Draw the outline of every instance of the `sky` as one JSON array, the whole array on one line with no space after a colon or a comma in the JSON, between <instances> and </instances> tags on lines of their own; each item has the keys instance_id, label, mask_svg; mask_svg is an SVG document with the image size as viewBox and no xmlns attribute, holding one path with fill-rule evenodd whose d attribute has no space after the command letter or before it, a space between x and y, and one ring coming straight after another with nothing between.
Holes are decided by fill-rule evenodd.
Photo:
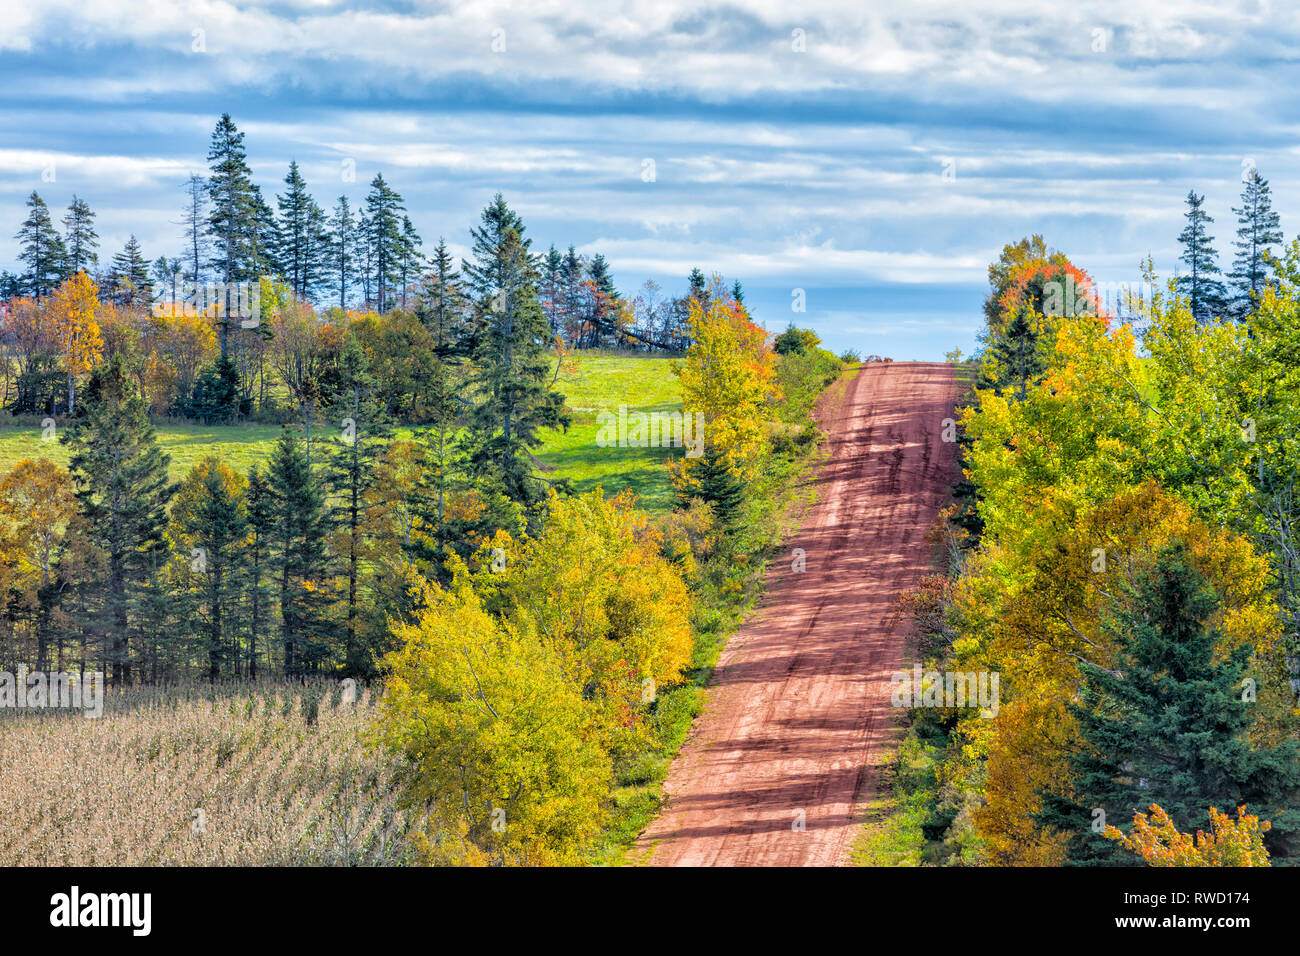
<instances>
[{"instance_id":1,"label":"sky","mask_svg":"<svg viewBox=\"0 0 1300 956\"><path fill-rule=\"evenodd\" d=\"M181 253L182 184L192 171L204 173L211 128L223 111L242 129L255 179L271 199L295 159L322 207L344 194L358 206L377 171L401 194L428 251L440 235L462 256L480 210L498 190L522 216L536 251L553 244L606 255L620 291L633 294L648 278L679 295L693 266L742 282L753 316L773 332L793 321L816 330L827 346L918 361L976 349L987 268L1004 244L1036 232L1103 283L1137 282L1148 254L1162 278L1174 274L1188 189L1203 193L1226 272L1243 169L1253 164L1269 180L1288 240L1300 230L1300 187L1297 183L1300 5L1274 2L891 2L594 2L227 2L7 0L0 40L0 267L13 269L25 200L36 189L60 219L74 192L96 210L103 261L135 234L149 259Z\"/></svg>"}]
</instances>

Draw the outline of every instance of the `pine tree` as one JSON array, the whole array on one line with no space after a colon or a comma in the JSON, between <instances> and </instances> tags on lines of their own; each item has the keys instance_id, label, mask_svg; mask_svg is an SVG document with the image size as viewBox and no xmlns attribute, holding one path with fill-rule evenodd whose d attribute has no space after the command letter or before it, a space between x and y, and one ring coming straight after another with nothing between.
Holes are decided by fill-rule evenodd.
<instances>
[{"instance_id":1,"label":"pine tree","mask_svg":"<svg viewBox=\"0 0 1300 956\"><path fill-rule=\"evenodd\" d=\"M1217 655L1222 636L1209 624L1221 602L1191 562L1185 545L1176 544L1163 551L1123 598L1116 599L1111 631L1117 646L1112 667L1081 662L1079 699L1069 707L1079 726L1083 748L1071 758L1073 795L1045 794L1038 823L1068 833L1067 860L1077 864L1133 863L1130 857L1094 829L1096 808L1105 811L1107 822L1127 830L1134 813L1158 803L1184 831L1209 828L1208 807L1243 806L1274 825L1269 838L1274 853L1290 849L1300 829L1300 743L1293 739L1275 747L1253 748L1247 735L1253 716L1242 685L1253 652L1247 644Z\"/></svg>"},{"instance_id":2,"label":"pine tree","mask_svg":"<svg viewBox=\"0 0 1300 956\"><path fill-rule=\"evenodd\" d=\"M165 290L170 297L170 301L174 303L178 301L179 290L178 285L183 275L184 265L179 259L169 259L165 256L161 256L153 262L152 271L158 288ZM164 292L159 292L160 297Z\"/></svg>"},{"instance_id":3,"label":"pine tree","mask_svg":"<svg viewBox=\"0 0 1300 956\"><path fill-rule=\"evenodd\" d=\"M408 281L418 276L422 257L419 250L422 245L422 240L416 231L409 216L402 216L402 240L398 270L401 287L401 307L405 310L408 306Z\"/></svg>"},{"instance_id":4,"label":"pine tree","mask_svg":"<svg viewBox=\"0 0 1300 956\"><path fill-rule=\"evenodd\" d=\"M1238 251L1229 278L1235 295L1231 304L1236 318L1243 319L1256 312L1258 296L1269 282L1268 256L1272 246L1282 242L1279 215L1272 210L1269 184L1253 167L1246 178L1242 193L1242 206L1231 209L1238 218L1239 227L1234 245Z\"/></svg>"},{"instance_id":5,"label":"pine tree","mask_svg":"<svg viewBox=\"0 0 1300 956\"><path fill-rule=\"evenodd\" d=\"M473 469L477 477L499 482L506 496L529 512L544 500L543 481L533 473L531 449L541 446L540 427L568 427L569 419L563 410L563 396L551 389L548 381L549 357L549 330L536 295L537 272L524 233L523 223L498 193L482 213L480 226L472 230L474 262L463 262L463 272L474 301L474 391L481 399L470 412Z\"/></svg>"},{"instance_id":6,"label":"pine tree","mask_svg":"<svg viewBox=\"0 0 1300 956\"><path fill-rule=\"evenodd\" d=\"M995 377L990 381L988 364L982 373L979 388L992 388L999 396L1011 391L1017 399L1024 400L1029 387L1038 382L1047 369L1047 362L1042 353L1039 337L1032 324L1032 307L1023 304L993 346L991 366Z\"/></svg>"},{"instance_id":7,"label":"pine tree","mask_svg":"<svg viewBox=\"0 0 1300 956\"><path fill-rule=\"evenodd\" d=\"M344 194L338 198L330 223L330 246L331 266L338 295L338 306L340 310L346 309L348 293L356 267L354 263L355 248L359 239L358 228L351 211L347 198Z\"/></svg>"},{"instance_id":8,"label":"pine tree","mask_svg":"<svg viewBox=\"0 0 1300 956\"><path fill-rule=\"evenodd\" d=\"M208 235L208 209L209 199L207 182L199 174L191 174L185 185L186 199L183 215L186 266L185 279L195 286L201 284L210 247Z\"/></svg>"},{"instance_id":9,"label":"pine tree","mask_svg":"<svg viewBox=\"0 0 1300 956\"><path fill-rule=\"evenodd\" d=\"M94 214L89 205L74 194L63 221L65 229L64 240L66 251L65 278L81 270L91 274L98 263L98 235L94 228Z\"/></svg>"},{"instance_id":10,"label":"pine tree","mask_svg":"<svg viewBox=\"0 0 1300 956\"><path fill-rule=\"evenodd\" d=\"M263 583L269 546L275 531L275 510L272 492L268 479L258 466L253 466L249 471L246 498L249 533L248 575L249 603L249 638L247 670L251 681L257 678L259 640L269 618L268 596Z\"/></svg>"},{"instance_id":11,"label":"pine tree","mask_svg":"<svg viewBox=\"0 0 1300 956\"><path fill-rule=\"evenodd\" d=\"M246 570L244 559L246 539L249 529L244 488L238 477L218 459L210 456L195 466L181 488L178 504L183 501L186 507L178 508L177 523L196 551L193 566L200 581L195 623L201 630L208 657L208 678L214 681L220 678L224 667L236 671L240 663L238 629L240 605L239 598Z\"/></svg>"},{"instance_id":12,"label":"pine tree","mask_svg":"<svg viewBox=\"0 0 1300 956\"><path fill-rule=\"evenodd\" d=\"M367 238L374 278L377 310L382 313L392 308L392 293L398 280L404 242L401 215L404 211L401 196L391 189L380 172L371 183L366 205Z\"/></svg>"},{"instance_id":13,"label":"pine tree","mask_svg":"<svg viewBox=\"0 0 1300 956\"><path fill-rule=\"evenodd\" d=\"M154 295L147 262L135 236L131 235L121 252L115 254L106 280L105 297L124 307L137 307L150 304Z\"/></svg>"},{"instance_id":14,"label":"pine tree","mask_svg":"<svg viewBox=\"0 0 1300 956\"><path fill-rule=\"evenodd\" d=\"M563 313L562 281L564 257L552 243L544 257L541 272L540 293L543 307L553 338L560 337L563 327L562 317Z\"/></svg>"},{"instance_id":15,"label":"pine tree","mask_svg":"<svg viewBox=\"0 0 1300 956\"><path fill-rule=\"evenodd\" d=\"M159 449L145 405L125 360L116 354L94 371L74 419L61 438L71 452L69 471L75 483L82 531L88 546L100 555L104 573L101 579L87 581L88 633L103 635L105 660L112 668L114 682L130 681L132 659L128 645L134 611L138 609L143 590L165 550L166 509L176 487L168 481L169 457Z\"/></svg>"},{"instance_id":16,"label":"pine tree","mask_svg":"<svg viewBox=\"0 0 1300 956\"><path fill-rule=\"evenodd\" d=\"M278 577L284 669L287 676L300 676L319 669L333 651L335 631L330 615L332 601L326 589L327 567L326 539L328 518L320 485L312 471L305 444L286 429L277 442L269 461L268 482L274 512L271 555L268 565Z\"/></svg>"},{"instance_id":17,"label":"pine tree","mask_svg":"<svg viewBox=\"0 0 1300 956\"><path fill-rule=\"evenodd\" d=\"M208 156L211 172L207 189L211 207L208 217L208 233L212 238L215 248L211 264L220 280L228 286L237 282L259 278L255 265L258 255L257 221L261 216L257 207L261 201L254 184L243 144L244 134L238 130L229 114L224 113L213 131ZM220 349L223 356L228 354L229 319L223 306L220 324Z\"/></svg>"},{"instance_id":18,"label":"pine tree","mask_svg":"<svg viewBox=\"0 0 1300 956\"><path fill-rule=\"evenodd\" d=\"M240 374L234 360L229 357L218 356L213 364L204 368L196 379L190 399L183 407L186 415L198 419L207 425L226 425L234 423L241 411L242 392Z\"/></svg>"},{"instance_id":19,"label":"pine tree","mask_svg":"<svg viewBox=\"0 0 1300 956\"><path fill-rule=\"evenodd\" d=\"M358 635L361 609L359 599L366 496L373 482L375 466L391 435L384 406L376 393L376 382L368 370L365 354L356 338L348 338L340 359L339 377L334 390L332 407L345 414L342 443L329 438L324 474L326 486L338 502L333 523L342 533L341 558L345 564L348 583L344 631L344 672L354 676L371 676L375 670L372 649L362 647Z\"/></svg>"},{"instance_id":20,"label":"pine tree","mask_svg":"<svg viewBox=\"0 0 1300 956\"><path fill-rule=\"evenodd\" d=\"M689 295L700 303L703 308L707 310L708 304L708 284L704 273L697 267L692 269L689 278Z\"/></svg>"},{"instance_id":21,"label":"pine tree","mask_svg":"<svg viewBox=\"0 0 1300 956\"><path fill-rule=\"evenodd\" d=\"M34 190L26 202L29 212L15 238L20 242L21 248L18 258L26 267L22 276L24 293L37 298L47 295L57 286L63 277L66 252L63 241L53 226L49 208Z\"/></svg>"},{"instance_id":22,"label":"pine tree","mask_svg":"<svg viewBox=\"0 0 1300 956\"><path fill-rule=\"evenodd\" d=\"M734 474L714 448L707 443L704 452L695 470L696 493L687 497L698 497L709 504L718 523L724 529L733 529L745 499L745 486L742 480Z\"/></svg>"},{"instance_id":23,"label":"pine tree","mask_svg":"<svg viewBox=\"0 0 1300 956\"><path fill-rule=\"evenodd\" d=\"M433 334L435 355L448 360L466 353L465 324L467 305L460 275L444 240L440 238L430 262L430 268L418 297L416 313L421 322Z\"/></svg>"},{"instance_id":24,"label":"pine tree","mask_svg":"<svg viewBox=\"0 0 1300 956\"><path fill-rule=\"evenodd\" d=\"M331 257L324 213L309 193L296 161L292 161L284 181L289 190L277 199L280 216L280 246L278 253L280 269L295 296L303 301L309 299L317 286L326 263Z\"/></svg>"},{"instance_id":25,"label":"pine tree","mask_svg":"<svg viewBox=\"0 0 1300 956\"><path fill-rule=\"evenodd\" d=\"M1189 209L1185 215L1188 222L1178 239L1184 251L1180 258L1190 271L1177 279L1178 290L1188 297L1192 315L1199 322L1206 322L1224 314L1226 302L1226 290L1222 281L1216 277L1221 274L1217 261L1217 254L1212 245L1213 237L1208 235L1207 226L1215 221L1202 208L1204 196L1198 196L1190 190L1185 200Z\"/></svg>"}]
</instances>

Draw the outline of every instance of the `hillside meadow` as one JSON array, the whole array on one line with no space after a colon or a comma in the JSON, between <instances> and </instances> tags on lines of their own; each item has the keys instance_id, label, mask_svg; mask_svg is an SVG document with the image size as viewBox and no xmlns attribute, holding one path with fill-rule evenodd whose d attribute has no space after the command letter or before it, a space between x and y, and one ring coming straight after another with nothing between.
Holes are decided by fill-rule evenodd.
<instances>
[{"instance_id":1,"label":"hillside meadow","mask_svg":"<svg viewBox=\"0 0 1300 956\"><path fill-rule=\"evenodd\" d=\"M672 502L671 486L664 463L674 452L667 448L601 448L596 445L596 417L602 409L616 412L621 404L631 411L676 411L681 409L680 388L670 366L671 358L594 353L569 359L555 386L564 395L573 420L568 430L544 429L544 446L536 452L541 472L553 479L568 479L578 493L603 487L608 495L631 488L643 509L658 514L666 513ZM179 481L203 458L215 455L240 474L266 461L282 428L276 425L244 424L221 426L158 423L156 427L159 445L170 457L170 477ZM43 439L40 425L7 425L0 418L0 471L10 471L20 459L46 457L66 467L68 450L57 441ZM414 429L406 427L393 429L396 437L409 437Z\"/></svg>"}]
</instances>

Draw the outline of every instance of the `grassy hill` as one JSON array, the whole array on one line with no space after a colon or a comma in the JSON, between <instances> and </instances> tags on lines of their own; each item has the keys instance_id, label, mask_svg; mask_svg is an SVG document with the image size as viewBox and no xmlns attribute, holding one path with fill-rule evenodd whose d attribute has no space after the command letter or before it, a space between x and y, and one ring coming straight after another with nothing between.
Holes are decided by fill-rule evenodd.
<instances>
[{"instance_id":1,"label":"grassy hill","mask_svg":"<svg viewBox=\"0 0 1300 956\"><path fill-rule=\"evenodd\" d=\"M547 430L544 445L539 451L542 468L550 477L570 479L579 492L602 486L608 495L629 487L640 496L642 507L652 511L666 510L672 503L671 487L663 462L676 451L652 448L599 448L595 442L597 431L596 416L602 409L616 412L621 404L632 410L677 411L681 406L677 382L666 358L595 355L576 357L576 371L562 374L557 384L574 417L569 431ZM245 472L254 464L265 460L281 430L280 426L251 424L230 426L158 425L159 444L171 457L171 475L178 480L206 455L216 454L237 471ZM46 457L67 465L68 450L56 441L43 441L40 427L0 426L0 471L8 471L23 457ZM410 435L410 429L399 429L397 435Z\"/></svg>"}]
</instances>

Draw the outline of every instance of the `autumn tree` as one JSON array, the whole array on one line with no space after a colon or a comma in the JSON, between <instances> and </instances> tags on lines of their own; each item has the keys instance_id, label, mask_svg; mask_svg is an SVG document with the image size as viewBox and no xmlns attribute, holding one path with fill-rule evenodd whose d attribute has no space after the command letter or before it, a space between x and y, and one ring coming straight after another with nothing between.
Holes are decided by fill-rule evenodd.
<instances>
[{"instance_id":1,"label":"autumn tree","mask_svg":"<svg viewBox=\"0 0 1300 956\"><path fill-rule=\"evenodd\" d=\"M723 465L744 482L754 474L766 442L764 406L773 388L775 357L763 329L753 323L744 307L737 304L716 281L704 304L692 297L689 314L691 345L682 361L672 363L681 385L684 416L703 415L703 439L706 448L712 448ZM691 473L698 458L682 458L677 479L679 489L692 485Z\"/></svg>"},{"instance_id":2,"label":"autumn tree","mask_svg":"<svg viewBox=\"0 0 1300 956\"><path fill-rule=\"evenodd\" d=\"M51 608L57 599L53 592L56 585L55 565L67 527L75 512L72 480L65 469L46 458L24 458L0 479L0 513L15 535L20 575L30 579L29 602L35 605L37 618L35 627L37 642L36 669L43 670L47 666Z\"/></svg>"},{"instance_id":3,"label":"autumn tree","mask_svg":"<svg viewBox=\"0 0 1300 956\"><path fill-rule=\"evenodd\" d=\"M75 413L75 391L76 379L85 374L99 361L103 345L97 318L99 303L96 285L85 272L79 272L59 286L53 297L49 313L55 336L67 375L68 413Z\"/></svg>"},{"instance_id":4,"label":"autumn tree","mask_svg":"<svg viewBox=\"0 0 1300 956\"><path fill-rule=\"evenodd\" d=\"M1264 842L1264 836L1271 828L1270 824L1247 812L1244 806L1238 807L1235 820L1211 806L1209 813L1212 831L1197 830L1195 835L1181 832L1167 812L1158 805L1152 804L1149 814L1135 813L1131 830L1126 833L1113 826L1106 827L1105 838L1118 842L1153 867L1246 867L1269 866L1269 854Z\"/></svg>"}]
</instances>

